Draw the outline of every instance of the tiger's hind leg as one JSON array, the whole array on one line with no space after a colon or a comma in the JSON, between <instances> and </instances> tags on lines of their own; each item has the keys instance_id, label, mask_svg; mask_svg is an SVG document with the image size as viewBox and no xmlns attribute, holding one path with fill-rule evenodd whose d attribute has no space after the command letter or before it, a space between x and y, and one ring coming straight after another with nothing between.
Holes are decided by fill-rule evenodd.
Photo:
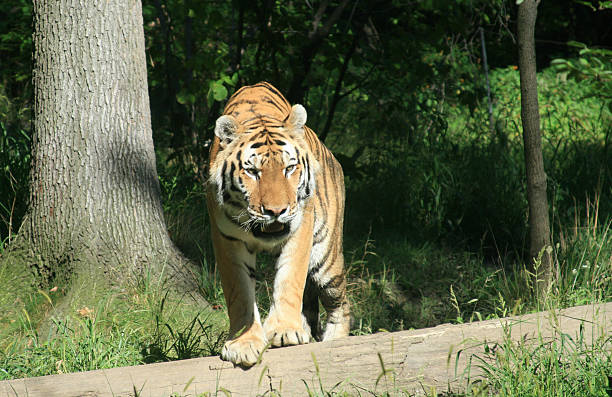
<instances>
[{"instance_id":1,"label":"tiger's hind leg","mask_svg":"<svg viewBox=\"0 0 612 397\"><path fill-rule=\"evenodd\" d=\"M321 302L327 313L327 319L325 329L322 340L325 341L348 336L350 331L350 306L346 294L346 279L343 273L333 277L321 286L321 294L320 296Z\"/></svg>"},{"instance_id":2,"label":"tiger's hind leg","mask_svg":"<svg viewBox=\"0 0 612 397\"><path fill-rule=\"evenodd\" d=\"M321 323L319 313L319 296L320 292L318 287L310 275L307 278L304 294L302 312L303 314L304 328L309 330L312 337L315 341L320 341L322 337Z\"/></svg>"},{"instance_id":3,"label":"tiger's hind leg","mask_svg":"<svg viewBox=\"0 0 612 397\"><path fill-rule=\"evenodd\" d=\"M350 305L346 293L346 277L344 271L344 260L339 243L329 248L329 254L325 256L323 263L312 268L311 276L313 287L311 288L316 288L319 298L326 312L327 316L325 330L321 338L324 341L348 336L350 331ZM306 312L304 316L308 319Z\"/></svg>"}]
</instances>

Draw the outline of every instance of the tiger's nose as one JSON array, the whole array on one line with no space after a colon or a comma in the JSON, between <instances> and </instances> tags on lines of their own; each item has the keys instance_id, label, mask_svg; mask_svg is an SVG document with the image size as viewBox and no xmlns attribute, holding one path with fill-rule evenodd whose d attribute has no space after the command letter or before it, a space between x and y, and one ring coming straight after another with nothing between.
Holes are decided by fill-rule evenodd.
<instances>
[{"instance_id":1,"label":"tiger's nose","mask_svg":"<svg viewBox=\"0 0 612 397\"><path fill-rule=\"evenodd\" d=\"M287 212L289 207L272 207L274 206L267 207L262 205L261 208L262 213L269 216L274 217L279 217Z\"/></svg>"}]
</instances>

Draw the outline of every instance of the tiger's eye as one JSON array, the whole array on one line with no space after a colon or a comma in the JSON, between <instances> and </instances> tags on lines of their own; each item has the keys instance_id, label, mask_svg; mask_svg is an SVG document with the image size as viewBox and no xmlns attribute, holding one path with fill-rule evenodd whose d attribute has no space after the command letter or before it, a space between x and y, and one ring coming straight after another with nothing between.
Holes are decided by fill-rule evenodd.
<instances>
[{"instance_id":1,"label":"tiger's eye","mask_svg":"<svg viewBox=\"0 0 612 397\"><path fill-rule=\"evenodd\" d=\"M296 169L296 165L290 165L285 168L285 175L288 176L292 174L295 170Z\"/></svg>"},{"instance_id":2,"label":"tiger's eye","mask_svg":"<svg viewBox=\"0 0 612 397\"><path fill-rule=\"evenodd\" d=\"M245 171L249 176L255 179L258 179L259 175L259 170L255 168L246 168Z\"/></svg>"}]
</instances>

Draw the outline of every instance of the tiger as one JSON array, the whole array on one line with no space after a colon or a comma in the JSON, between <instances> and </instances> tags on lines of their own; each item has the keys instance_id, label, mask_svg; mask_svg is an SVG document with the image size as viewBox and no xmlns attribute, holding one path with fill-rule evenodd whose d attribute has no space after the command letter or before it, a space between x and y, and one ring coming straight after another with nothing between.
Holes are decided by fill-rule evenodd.
<instances>
[{"instance_id":1,"label":"tiger","mask_svg":"<svg viewBox=\"0 0 612 397\"><path fill-rule=\"evenodd\" d=\"M346 279L342 244L345 197L344 177L341 165L306 124L307 112L301 104L291 105L275 87L265 81L238 89L229 99L221 116L216 120L213 140L210 147L208 185L206 196L214 254L220 276L230 322L229 333L221 352L222 359L244 367L250 367L257 363L266 348L305 344L312 340L325 341L347 336L350 330L350 307L346 292ZM256 254L263 251L271 252L276 261L272 297L268 316L262 324L255 297L256 277ZM323 331L319 316L319 300L326 312L326 323Z\"/></svg>"}]
</instances>

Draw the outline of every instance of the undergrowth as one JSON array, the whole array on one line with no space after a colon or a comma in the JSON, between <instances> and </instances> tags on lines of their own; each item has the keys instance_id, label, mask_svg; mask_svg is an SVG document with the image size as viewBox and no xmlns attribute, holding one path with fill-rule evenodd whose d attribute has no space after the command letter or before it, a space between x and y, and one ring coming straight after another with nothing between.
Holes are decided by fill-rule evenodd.
<instances>
[{"instance_id":1,"label":"undergrowth","mask_svg":"<svg viewBox=\"0 0 612 397\"><path fill-rule=\"evenodd\" d=\"M578 334L572 335L561 332L558 321L553 312L543 314L539 321L550 323L554 331L550 337L545 338L539 333L535 335L535 340L524 338L512 338L513 324L505 324L503 340L499 343L485 343L482 353L473 355L470 359L472 369L480 369L485 375L483 379L468 386L466 396L486 396L493 395L518 397L571 396L607 397L612 389L609 377L612 372L612 337L606 332L607 326L597 315L583 320L595 325L593 334L587 335L582 324Z\"/></svg>"},{"instance_id":2,"label":"undergrowth","mask_svg":"<svg viewBox=\"0 0 612 397\"><path fill-rule=\"evenodd\" d=\"M29 289L22 293L17 293L0 302L0 380L97 369L183 359L218 354L224 340L227 322L220 312L196 305L187 297L173 297L155 280L144 280L139 284L124 290L109 291L95 295L84 294L82 298L69 303L69 309L58 310L65 293L58 286L42 289ZM17 284L17 288L28 286L28 282L12 277L5 270L10 268L4 260L0 265L0 285Z\"/></svg>"}]
</instances>

